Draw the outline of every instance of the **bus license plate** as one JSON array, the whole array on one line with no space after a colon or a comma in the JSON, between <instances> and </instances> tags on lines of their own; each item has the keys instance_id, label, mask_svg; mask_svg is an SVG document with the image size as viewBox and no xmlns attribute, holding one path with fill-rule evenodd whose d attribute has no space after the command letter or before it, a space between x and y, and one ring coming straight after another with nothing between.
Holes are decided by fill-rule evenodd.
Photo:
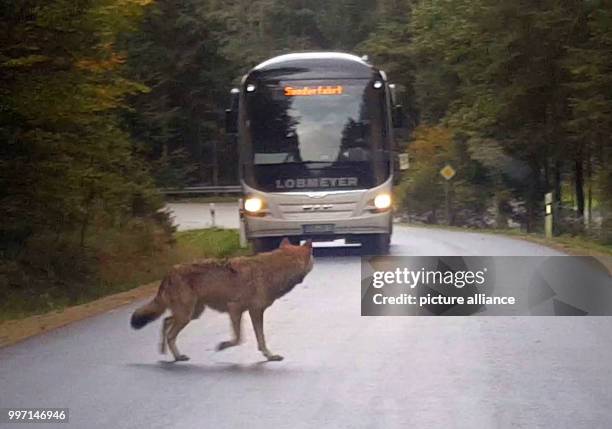
<instances>
[{"instance_id":1,"label":"bus license plate","mask_svg":"<svg viewBox=\"0 0 612 429\"><path fill-rule=\"evenodd\" d=\"M303 232L306 234L316 234L333 233L334 231L334 224L313 224L309 225L303 225Z\"/></svg>"}]
</instances>

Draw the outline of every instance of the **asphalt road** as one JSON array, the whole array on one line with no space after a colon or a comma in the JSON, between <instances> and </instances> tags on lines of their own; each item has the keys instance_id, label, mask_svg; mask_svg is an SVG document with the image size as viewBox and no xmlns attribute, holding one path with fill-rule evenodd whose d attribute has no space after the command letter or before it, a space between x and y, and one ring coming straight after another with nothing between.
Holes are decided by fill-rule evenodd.
<instances>
[{"instance_id":1,"label":"asphalt road","mask_svg":"<svg viewBox=\"0 0 612 429\"><path fill-rule=\"evenodd\" d=\"M270 350L286 356L283 362L261 362L248 317L242 322L246 338L242 346L216 353L215 344L230 337L228 316L209 311L183 331L177 340L182 351L192 357L190 363L168 364L157 352L159 321L139 331L130 330L128 321L136 303L0 350L0 407L69 407L71 422L58 428L300 428L304 427L359 428L610 428L612 423L612 317L567 318L559 317L360 317L360 261L353 251L319 250L313 272L295 290L280 300L266 314L265 326ZM399 255L551 255L557 252L533 244L497 236L404 227L396 227L391 253ZM202 210L197 204L175 209L179 225L183 218L197 226L192 214Z\"/></svg>"}]
</instances>

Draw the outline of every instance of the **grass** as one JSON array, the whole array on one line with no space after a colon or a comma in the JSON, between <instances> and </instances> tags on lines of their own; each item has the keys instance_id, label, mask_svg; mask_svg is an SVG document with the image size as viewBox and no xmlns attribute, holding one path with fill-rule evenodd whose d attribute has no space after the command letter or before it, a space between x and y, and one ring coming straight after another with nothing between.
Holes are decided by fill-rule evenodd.
<instances>
[{"instance_id":1,"label":"grass","mask_svg":"<svg viewBox=\"0 0 612 429\"><path fill-rule=\"evenodd\" d=\"M106 296L130 290L144 284L159 280L174 264L194 261L198 259L213 257L228 257L250 253L250 249L240 249L238 231L234 230L217 228L177 232L174 236L176 242L172 245L147 247L137 244L137 237L127 241L135 242L132 247L128 245L117 246L112 236L99 237L99 245L106 251L96 254L96 271L71 280L52 278L43 283L44 275L28 280L28 278L21 279L22 287L12 288L5 286L4 290L0 290L0 321L19 319L86 303ZM67 266L79 264L67 258L62 263Z\"/></svg>"},{"instance_id":2,"label":"grass","mask_svg":"<svg viewBox=\"0 0 612 429\"><path fill-rule=\"evenodd\" d=\"M544 235L535 233L528 233L514 229L479 229L449 226L445 225L437 225L411 224L408 226L427 228L445 229L457 231L503 235L532 242L553 248L553 249L573 255L600 256L612 256L612 245L606 245L595 242L584 237L563 235L547 239Z\"/></svg>"},{"instance_id":3,"label":"grass","mask_svg":"<svg viewBox=\"0 0 612 429\"><path fill-rule=\"evenodd\" d=\"M250 249L246 249L240 248L239 241L239 235L236 230L216 228L204 229L178 232L176 235L178 248L184 252L183 261L189 257L201 258L210 257L217 257L219 258L250 254Z\"/></svg>"}]
</instances>

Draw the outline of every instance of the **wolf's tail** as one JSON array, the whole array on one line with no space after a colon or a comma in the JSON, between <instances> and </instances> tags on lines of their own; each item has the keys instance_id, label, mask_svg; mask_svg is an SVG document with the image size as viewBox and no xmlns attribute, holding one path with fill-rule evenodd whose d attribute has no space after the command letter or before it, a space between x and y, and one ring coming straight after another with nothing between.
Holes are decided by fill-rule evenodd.
<instances>
[{"instance_id":1,"label":"wolf's tail","mask_svg":"<svg viewBox=\"0 0 612 429\"><path fill-rule=\"evenodd\" d=\"M163 314L167 307L167 305L162 295L163 288L165 287L168 280L164 279L155 298L150 302L139 308L133 313L130 321L132 328L139 329L158 318Z\"/></svg>"}]
</instances>

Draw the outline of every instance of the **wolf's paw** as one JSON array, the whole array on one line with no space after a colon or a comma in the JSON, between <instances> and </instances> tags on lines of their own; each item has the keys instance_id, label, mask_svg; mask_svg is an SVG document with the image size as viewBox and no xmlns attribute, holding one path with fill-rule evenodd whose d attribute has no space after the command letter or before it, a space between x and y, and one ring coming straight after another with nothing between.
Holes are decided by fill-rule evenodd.
<instances>
[{"instance_id":1,"label":"wolf's paw","mask_svg":"<svg viewBox=\"0 0 612 429\"><path fill-rule=\"evenodd\" d=\"M229 348L237 345L237 343L233 341L221 341L217 346L217 351L221 351L227 348Z\"/></svg>"},{"instance_id":2,"label":"wolf's paw","mask_svg":"<svg viewBox=\"0 0 612 429\"><path fill-rule=\"evenodd\" d=\"M272 354L267 356L266 357L268 361L281 361L285 358L284 357L280 355L276 355Z\"/></svg>"},{"instance_id":3,"label":"wolf's paw","mask_svg":"<svg viewBox=\"0 0 612 429\"><path fill-rule=\"evenodd\" d=\"M175 362L186 361L190 360L190 358L186 355L180 355L175 358Z\"/></svg>"}]
</instances>

